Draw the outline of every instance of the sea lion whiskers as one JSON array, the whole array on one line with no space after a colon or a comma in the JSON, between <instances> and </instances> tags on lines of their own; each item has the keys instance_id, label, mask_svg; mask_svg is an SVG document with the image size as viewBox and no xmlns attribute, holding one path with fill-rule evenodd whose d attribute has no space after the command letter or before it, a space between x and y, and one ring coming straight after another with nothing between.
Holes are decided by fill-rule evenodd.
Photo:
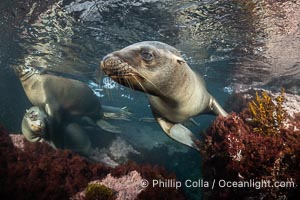
<instances>
[{"instance_id":1,"label":"sea lion whiskers","mask_svg":"<svg viewBox=\"0 0 300 200\"><path fill-rule=\"evenodd\" d=\"M131 81L131 80L126 77L122 78L126 81L130 89L134 90L133 85Z\"/></svg>"},{"instance_id":2,"label":"sea lion whiskers","mask_svg":"<svg viewBox=\"0 0 300 200\"><path fill-rule=\"evenodd\" d=\"M140 84L139 80L134 76L138 75L140 76L138 72L139 71L134 70L128 63L123 61L119 59L118 60L114 62L116 63L117 67L114 65L114 70L118 69L117 70L117 76L118 82L122 82L121 78L122 79L126 81L129 88L133 90L134 90L133 84L134 85L132 81L129 77L133 77L136 80L143 90L144 90L144 87Z\"/></svg>"},{"instance_id":3,"label":"sea lion whiskers","mask_svg":"<svg viewBox=\"0 0 300 200\"><path fill-rule=\"evenodd\" d=\"M126 77L125 79L129 82L130 89L134 90L134 85L132 80ZM133 77L134 77L134 76L133 75Z\"/></svg>"},{"instance_id":4,"label":"sea lion whiskers","mask_svg":"<svg viewBox=\"0 0 300 200\"><path fill-rule=\"evenodd\" d=\"M141 83L134 75L133 77L137 82L145 93L149 93L148 92L146 89Z\"/></svg>"},{"instance_id":5,"label":"sea lion whiskers","mask_svg":"<svg viewBox=\"0 0 300 200\"><path fill-rule=\"evenodd\" d=\"M105 90L109 100L112 100L112 96L110 90L106 88Z\"/></svg>"},{"instance_id":6,"label":"sea lion whiskers","mask_svg":"<svg viewBox=\"0 0 300 200\"><path fill-rule=\"evenodd\" d=\"M133 89L132 84L129 79L125 76L124 75L122 70L122 74L118 69L117 74L118 83L119 82L123 81L121 79L121 78L125 80L127 83L130 89ZM118 59L117 64L121 64L119 63L120 59L119 61Z\"/></svg>"},{"instance_id":7,"label":"sea lion whiskers","mask_svg":"<svg viewBox=\"0 0 300 200\"><path fill-rule=\"evenodd\" d=\"M130 89L134 90L133 84L134 85L131 79L129 78L128 77L128 76L133 77L136 81L141 87L144 91L146 91L142 85L141 85L140 81L136 78L136 74L140 76L138 72L139 71L134 70L134 68L132 68L127 62L126 65L129 68L127 68L129 72L130 73L125 74L127 75L122 77L127 81L127 82Z\"/></svg>"},{"instance_id":8,"label":"sea lion whiskers","mask_svg":"<svg viewBox=\"0 0 300 200\"><path fill-rule=\"evenodd\" d=\"M162 94L164 94L160 88L155 85L152 81L140 72L136 71L137 74L144 79L148 81L151 85L155 87L155 89L159 90L157 91L160 92ZM145 92L147 93L146 89ZM140 81L139 84L141 84Z\"/></svg>"},{"instance_id":9,"label":"sea lion whiskers","mask_svg":"<svg viewBox=\"0 0 300 200\"><path fill-rule=\"evenodd\" d=\"M118 71L117 70L117 75L112 76L115 78L109 77L113 79L113 80L116 79L118 79L114 81L118 82L122 82L122 79L127 82L129 88L133 90L134 90L132 86L133 85L127 77L120 75L122 74ZM112 100L111 95L109 99ZM120 90L116 90L118 91L119 94L120 92ZM131 90L130 91L131 93Z\"/></svg>"}]
</instances>

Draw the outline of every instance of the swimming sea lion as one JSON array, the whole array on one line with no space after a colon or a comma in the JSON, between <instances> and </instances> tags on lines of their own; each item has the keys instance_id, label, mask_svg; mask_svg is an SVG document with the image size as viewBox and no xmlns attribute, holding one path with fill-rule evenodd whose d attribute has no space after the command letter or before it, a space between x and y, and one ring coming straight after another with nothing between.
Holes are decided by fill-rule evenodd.
<instances>
[{"instance_id":1,"label":"swimming sea lion","mask_svg":"<svg viewBox=\"0 0 300 200\"><path fill-rule=\"evenodd\" d=\"M33 106L27 110L23 118L22 123L22 132L26 139L31 142L44 141L51 145L51 146L55 148L68 149L83 155L89 155L91 148L91 142L85 130L78 124L74 122L61 122L58 127L53 123L52 119L48 116L46 112L37 106Z\"/></svg>"},{"instance_id":2,"label":"swimming sea lion","mask_svg":"<svg viewBox=\"0 0 300 200\"><path fill-rule=\"evenodd\" d=\"M16 66L15 70L19 77L26 94L32 104L39 107L45 111L50 118L54 118L54 123L60 124L63 118L67 118L70 116L85 116L95 120L97 124L104 130L117 133L121 131L117 128L112 126L103 120L101 119L104 117L109 118L128 119L130 113L125 110L120 108L114 108L113 112L118 109L119 113L104 113L98 98L88 86L82 82L77 80L65 78L63 77L45 73L40 73L40 71L30 66Z\"/></svg>"},{"instance_id":3,"label":"swimming sea lion","mask_svg":"<svg viewBox=\"0 0 300 200\"><path fill-rule=\"evenodd\" d=\"M149 100L152 111L157 121L166 134L177 141L193 148L198 149L196 144L197 138L185 127L181 123L194 116L204 113L212 113L218 115L227 116L227 114L211 94L206 89L205 84L201 76L194 72L183 59L177 49L161 42L153 41L146 41L131 45L118 51L116 51L104 57L101 63L101 70L115 81L123 85L149 94Z\"/></svg>"}]
</instances>

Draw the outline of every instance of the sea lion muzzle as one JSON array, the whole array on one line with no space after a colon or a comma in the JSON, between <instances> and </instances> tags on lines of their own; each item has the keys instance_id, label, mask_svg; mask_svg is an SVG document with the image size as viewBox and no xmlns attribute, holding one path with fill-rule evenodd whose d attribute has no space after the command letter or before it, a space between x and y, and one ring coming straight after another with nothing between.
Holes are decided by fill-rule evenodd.
<instances>
[{"instance_id":1,"label":"sea lion muzzle","mask_svg":"<svg viewBox=\"0 0 300 200\"><path fill-rule=\"evenodd\" d=\"M131 66L126 62L115 56L109 56L109 55L105 57L101 63L101 69L109 76L115 76L113 75L120 76L128 76L133 75L133 71Z\"/></svg>"}]
</instances>

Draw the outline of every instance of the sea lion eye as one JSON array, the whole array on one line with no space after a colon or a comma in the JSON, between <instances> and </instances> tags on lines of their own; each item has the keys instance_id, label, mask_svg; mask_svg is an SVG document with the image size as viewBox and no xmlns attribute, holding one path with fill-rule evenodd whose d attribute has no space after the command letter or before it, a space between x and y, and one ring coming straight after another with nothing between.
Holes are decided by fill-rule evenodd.
<instances>
[{"instance_id":1,"label":"sea lion eye","mask_svg":"<svg viewBox=\"0 0 300 200\"><path fill-rule=\"evenodd\" d=\"M153 55L151 52L147 51L142 51L141 54L142 58L146 61L152 61L154 56Z\"/></svg>"}]
</instances>

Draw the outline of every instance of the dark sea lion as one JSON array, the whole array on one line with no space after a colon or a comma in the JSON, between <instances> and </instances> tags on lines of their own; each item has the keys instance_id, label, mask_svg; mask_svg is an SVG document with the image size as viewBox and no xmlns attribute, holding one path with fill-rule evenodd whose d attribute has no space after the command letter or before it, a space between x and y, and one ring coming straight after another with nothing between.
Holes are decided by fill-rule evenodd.
<instances>
[{"instance_id":1,"label":"dark sea lion","mask_svg":"<svg viewBox=\"0 0 300 200\"><path fill-rule=\"evenodd\" d=\"M26 139L31 142L45 141L53 147L55 148L68 149L83 155L89 155L91 148L91 142L86 132L78 123L72 122L62 122L57 126L53 123L52 119L48 116L46 112L37 106L33 106L27 110L23 118L22 123L22 132Z\"/></svg>"},{"instance_id":2,"label":"dark sea lion","mask_svg":"<svg viewBox=\"0 0 300 200\"><path fill-rule=\"evenodd\" d=\"M163 43L155 41L146 41L131 45L123 49L114 52L104 57L101 63L101 70L115 81L123 85L149 94L149 100L151 108L156 120L167 135L177 141L193 148L198 149L196 144L197 138L185 127L181 123L189 119L194 116L205 113L212 113L218 115L227 116L227 114L215 99L206 89L205 84L201 76L194 72L183 59L177 49L173 47Z\"/></svg>"},{"instance_id":3,"label":"dark sea lion","mask_svg":"<svg viewBox=\"0 0 300 200\"><path fill-rule=\"evenodd\" d=\"M54 119L54 123L59 124L62 120L70 117L71 116L84 116L94 120L104 130L117 133L121 131L117 127L113 127L101 118L128 119L130 113L123 109L114 107L112 113L105 113L102 108L99 99L87 85L80 81L50 74L45 73L41 73L41 71L29 66L19 66L14 69L19 77L26 94L31 103L35 106L37 106L46 112L49 117ZM109 112L109 107L105 107ZM115 113L116 109L120 113Z\"/></svg>"},{"instance_id":4,"label":"dark sea lion","mask_svg":"<svg viewBox=\"0 0 300 200\"><path fill-rule=\"evenodd\" d=\"M53 131L49 129L53 126L51 125L51 121L45 112L41 111L40 107L34 106L27 110L23 118L22 123L22 132L25 137L28 141L33 142L42 141L44 137L45 139L47 134L47 132L51 132Z\"/></svg>"}]
</instances>

